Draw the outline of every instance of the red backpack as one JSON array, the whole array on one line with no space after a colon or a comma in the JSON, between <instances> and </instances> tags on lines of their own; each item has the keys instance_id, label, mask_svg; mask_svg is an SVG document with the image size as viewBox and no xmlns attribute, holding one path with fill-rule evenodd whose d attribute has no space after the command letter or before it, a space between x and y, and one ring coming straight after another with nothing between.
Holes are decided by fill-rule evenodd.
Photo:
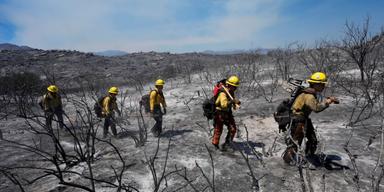
<instances>
[{"instance_id":1,"label":"red backpack","mask_svg":"<svg viewBox=\"0 0 384 192\"><path fill-rule=\"evenodd\" d=\"M215 86L213 90L213 96L217 98L217 97L221 90L223 85L225 85L226 79L221 79L223 80L218 81Z\"/></svg>"}]
</instances>

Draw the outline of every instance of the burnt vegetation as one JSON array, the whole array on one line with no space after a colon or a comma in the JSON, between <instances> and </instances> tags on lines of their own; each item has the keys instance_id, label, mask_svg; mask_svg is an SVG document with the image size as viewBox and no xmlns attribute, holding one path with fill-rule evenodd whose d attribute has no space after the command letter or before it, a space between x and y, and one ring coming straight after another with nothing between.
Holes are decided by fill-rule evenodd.
<instances>
[{"instance_id":1,"label":"burnt vegetation","mask_svg":"<svg viewBox=\"0 0 384 192\"><path fill-rule=\"evenodd\" d=\"M372 33L368 18L361 24L346 21L344 36L340 41L320 41L312 48L296 42L271 51L265 54L258 50L237 54L220 55L197 53L176 54L164 53L134 53L116 57L104 57L76 51L27 49L23 50L1 50L0 55L1 76L0 95L0 119L4 126L0 127L0 146L2 150L0 168L1 191L36 191L48 181L54 186L46 190L68 191L75 190L96 191L104 190L125 191L232 191L238 189L245 191L273 190L272 185L278 188L306 191L331 191L339 186L326 178L338 176L352 191L383 191L384 163L384 32ZM342 121L335 135L342 135L337 142L349 163L340 167L339 173L330 173L326 153L320 170L312 171L306 167L302 147L298 150L302 160L294 167L275 169L285 174L278 180L271 172L276 163L283 160L279 157L284 146L284 133L278 133L277 128L261 143L257 143L258 138L250 138L250 121L256 122L256 127L267 126L260 123L271 117L276 105L290 94L285 91L288 78L305 79L311 72L322 71L328 75L330 84L324 95L339 95L342 104L336 113ZM201 101L211 96L211 90L215 82L233 74L238 75L242 80L237 95L244 103L251 103L236 114L238 130L235 146L237 154L230 158L208 147L212 134L210 121L207 125L200 109ZM147 84L158 78L167 79L167 89L171 90L167 96L173 98L168 125L169 129L159 138L153 139L148 132L150 124L148 114L143 113L138 106L139 98L149 90ZM101 139L102 123L93 112L92 105L111 85L126 87L118 97L119 107L123 113L118 122L119 135L115 138ZM49 84L56 84L60 87L65 107L65 125L63 129L47 127L44 122L44 116L37 103ZM174 158L190 149L203 160L193 160L192 165L177 163ZM222 158L232 159L231 166L245 174L224 176L228 164L222 163ZM320 142L319 153L334 146L326 142L332 138L318 134ZM228 188L230 184L236 185L237 179L246 180L245 185ZM321 116L321 121L331 123L335 116ZM187 142L196 142L193 148ZM368 164L362 160L368 160L375 163ZM184 117L178 113L191 114Z\"/></svg>"}]
</instances>

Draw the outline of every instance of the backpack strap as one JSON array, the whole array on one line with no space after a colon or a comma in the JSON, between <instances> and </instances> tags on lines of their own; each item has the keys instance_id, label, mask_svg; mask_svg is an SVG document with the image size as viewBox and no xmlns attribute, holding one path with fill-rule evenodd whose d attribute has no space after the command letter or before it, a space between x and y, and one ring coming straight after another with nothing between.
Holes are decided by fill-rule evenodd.
<instances>
[{"instance_id":1,"label":"backpack strap","mask_svg":"<svg viewBox=\"0 0 384 192\"><path fill-rule=\"evenodd\" d=\"M161 93L159 92L155 89L151 89L150 93L148 94L151 95L152 91L155 91L156 93L156 95L160 95L164 100L164 96L162 92Z\"/></svg>"},{"instance_id":2,"label":"backpack strap","mask_svg":"<svg viewBox=\"0 0 384 192\"><path fill-rule=\"evenodd\" d=\"M302 92L310 94L316 95L316 90L313 88L304 88L306 89L302 90Z\"/></svg>"},{"instance_id":3,"label":"backpack strap","mask_svg":"<svg viewBox=\"0 0 384 192\"><path fill-rule=\"evenodd\" d=\"M98 104L101 106L103 106L103 103L106 98L110 96L107 95L106 96L100 97L98 101Z\"/></svg>"},{"instance_id":4,"label":"backpack strap","mask_svg":"<svg viewBox=\"0 0 384 192\"><path fill-rule=\"evenodd\" d=\"M235 96L234 92L231 92L227 87L227 91L225 91L223 87L219 90L219 93L222 92L226 93L225 94L228 98L230 101L230 97L234 98L235 100Z\"/></svg>"},{"instance_id":5,"label":"backpack strap","mask_svg":"<svg viewBox=\"0 0 384 192\"><path fill-rule=\"evenodd\" d=\"M225 92L222 87L218 90L218 91L216 95L213 96L214 100L216 101L220 93L222 92L226 93Z\"/></svg>"},{"instance_id":6,"label":"backpack strap","mask_svg":"<svg viewBox=\"0 0 384 192\"><path fill-rule=\"evenodd\" d=\"M53 99L49 97L48 93L45 93L43 96L43 100L50 100Z\"/></svg>"},{"instance_id":7,"label":"backpack strap","mask_svg":"<svg viewBox=\"0 0 384 192\"><path fill-rule=\"evenodd\" d=\"M316 90L313 88L306 88L301 92L303 93L310 94L313 95L317 100L317 97Z\"/></svg>"}]
</instances>

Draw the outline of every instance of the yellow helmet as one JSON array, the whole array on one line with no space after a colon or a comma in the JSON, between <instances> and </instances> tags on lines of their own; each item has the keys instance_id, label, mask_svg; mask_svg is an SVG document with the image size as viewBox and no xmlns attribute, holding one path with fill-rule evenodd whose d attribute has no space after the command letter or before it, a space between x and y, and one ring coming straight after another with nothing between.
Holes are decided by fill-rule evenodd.
<instances>
[{"instance_id":1,"label":"yellow helmet","mask_svg":"<svg viewBox=\"0 0 384 192\"><path fill-rule=\"evenodd\" d=\"M236 76L232 76L228 78L226 82L227 84L237 87L239 86L240 82L239 78Z\"/></svg>"},{"instance_id":2,"label":"yellow helmet","mask_svg":"<svg viewBox=\"0 0 384 192\"><path fill-rule=\"evenodd\" d=\"M56 85L52 85L48 86L47 90L50 92L57 93L59 89L58 88Z\"/></svg>"},{"instance_id":3,"label":"yellow helmet","mask_svg":"<svg viewBox=\"0 0 384 192\"><path fill-rule=\"evenodd\" d=\"M161 79L157 79L159 80L156 80L155 85L158 85L163 86L165 83L165 81Z\"/></svg>"},{"instance_id":4,"label":"yellow helmet","mask_svg":"<svg viewBox=\"0 0 384 192\"><path fill-rule=\"evenodd\" d=\"M307 80L308 83L321 83L326 84L327 82L327 77L325 73L321 72L316 72L312 74L310 78L310 79Z\"/></svg>"},{"instance_id":5,"label":"yellow helmet","mask_svg":"<svg viewBox=\"0 0 384 192\"><path fill-rule=\"evenodd\" d=\"M117 87L111 87L108 92L112 94L118 94L119 90Z\"/></svg>"}]
</instances>

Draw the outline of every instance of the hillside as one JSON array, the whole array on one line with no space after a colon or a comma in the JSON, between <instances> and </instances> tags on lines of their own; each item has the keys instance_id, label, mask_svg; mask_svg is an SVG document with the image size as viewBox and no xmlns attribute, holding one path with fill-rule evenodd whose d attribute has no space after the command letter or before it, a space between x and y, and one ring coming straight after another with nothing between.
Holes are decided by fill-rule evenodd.
<instances>
[{"instance_id":1,"label":"hillside","mask_svg":"<svg viewBox=\"0 0 384 192\"><path fill-rule=\"evenodd\" d=\"M125 189L129 191L363 191L383 191L382 180L384 174L383 163L383 99L382 82L383 65L380 61L369 82L360 83L359 71L355 65L338 65L341 68L332 68L347 60L346 54L340 54L332 49L315 49L292 52L271 52L267 55L251 54L219 55L209 55L198 53L180 54L158 53L134 53L119 57L103 57L75 51L41 50L17 51L4 51L0 52L2 75L26 71L45 76L44 83L51 83L49 74L53 75L63 94L66 127L63 131L55 125L52 132L45 129L43 114L33 96L23 92L4 95L0 100L4 106L1 111L0 172L1 191L18 191L22 187L27 191L58 191L71 192L88 190L103 191L116 191ZM309 168L307 163L293 166L285 164L281 157L285 149L284 133L280 132L273 118L273 113L278 104L289 95L284 75L303 79L309 76L309 68L328 68L329 82L323 96L336 95L342 103L333 105L325 111L311 115L319 142L317 154L321 160L315 170ZM224 152L217 150L211 145L212 125L202 114L202 101L212 96L211 92L215 82L234 74L239 75L241 83L236 95L242 102L241 108L234 113L238 129L234 142L235 152ZM101 139L103 122L93 114L92 108L96 98L105 92L112 83L119 84L121 90L117 101L124 114L118 120L118 137L109 137L105 140ZM148 92L153 85L153 81L161 76L166 82L164 90L169 112L164 117L164 130L158 140L149 131L155 121L147 114L140 115L138 103L142 95ZM324 51L334 63L324 66L314 62L311 66L302 63L324 57ZM90 84L99 85L97 90L83 88ZM222 143L227 132L224 128Z\"/></svg>"},{"instance_id":2,"label":"hillside","mask_svg":"<svg viewBox=\"0 0 384 192\"><path fill-rule=\"evenodd\" d=\"M8 43L0 43L0 51L3 50L18 51L34 50L33 49L33 48L26 46L20 46Z\"/></svg>"},{"instance_id":3,"label":"hillside","mask_svg":"<svg viewBox=\"0 0 384 192\"><path fill-rule=\"evenodd\" d=\"M110 85L124 85L138 83L133 81L148 82L160 77L163 78L175 77L181 74L189 74L197 71L201 71L205 68L208 69L231 64L247 59L248 55L215 55L196 53L176 54L151 52L145 53L133 53L122 56L110 57L97 56L92 53L84 53L76 51L62 50L41 50L34 49L30 50L2 50L0 53L0 64L2 76L16 72L31 72L37 74L42 78L51 81L55 80L58 85L63 86L69 89L79 88L83 85L88 84L98 84L107 82Z\"/></svg>"}]
</instances>

